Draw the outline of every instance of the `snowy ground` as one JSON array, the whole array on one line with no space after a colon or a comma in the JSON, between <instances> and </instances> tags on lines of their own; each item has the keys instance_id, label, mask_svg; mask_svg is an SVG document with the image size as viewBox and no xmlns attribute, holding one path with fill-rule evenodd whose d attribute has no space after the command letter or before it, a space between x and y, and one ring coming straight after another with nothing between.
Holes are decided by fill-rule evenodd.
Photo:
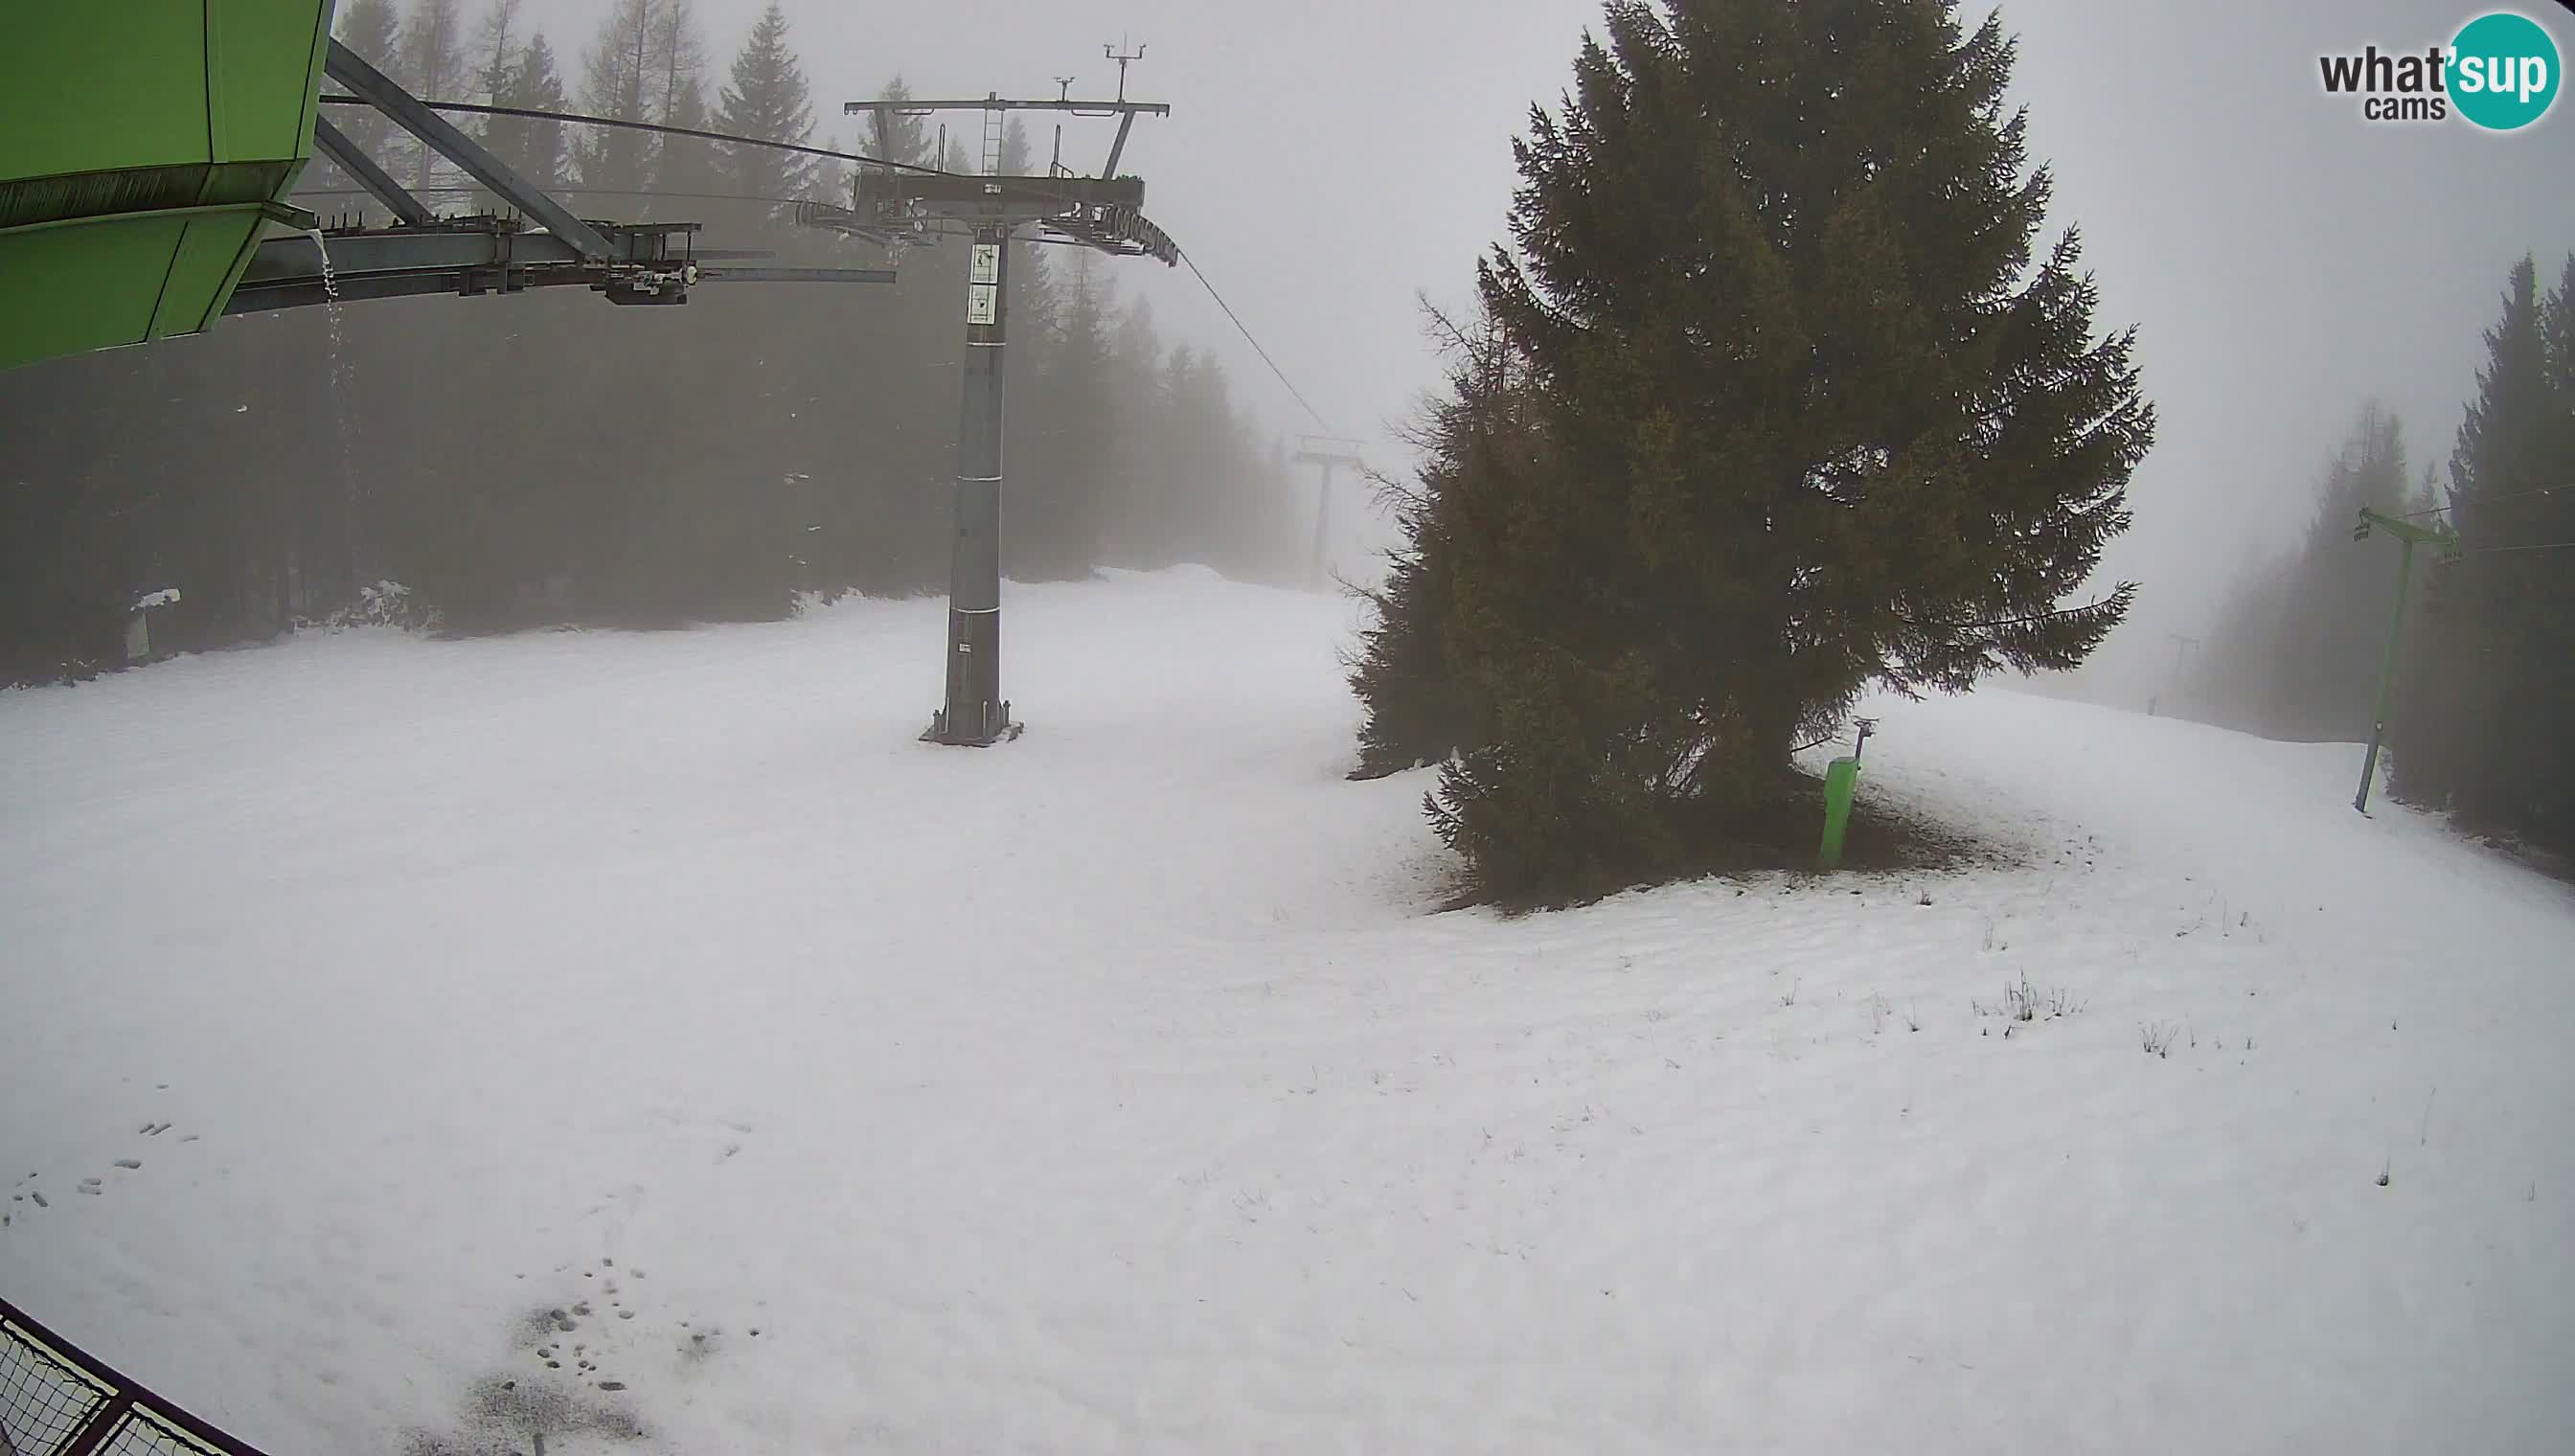
<instances>
[{"instance_id":1,"label":"snowy ground","mask_svg":"<svg viewBox=\"0 0 2575 1456\"><path fill-rule=\"evenodd\" d=\"M1354 714L1335 667L1350 608L1179 574L1012 593L1008 680L1030 734L990 753L921 746L941 631L939 603L850 604L781 626L437 644L367 633L177 663L75 689L0 696L0 1290L96 1353L278 1454L528 1448L510 1413L552 1408L549 1452L2560 1451L2575 1413L2575 894L2392 809L2364 820L2346 806L2356 749L2294 746L2005 693L1886 710L1864 787L1970 823L2026 865L1879 878L1706 882L1529 920L1430 912L1443 862L1416 805L1427 776L1344 783Z\"/></svg>"}]
</instances>

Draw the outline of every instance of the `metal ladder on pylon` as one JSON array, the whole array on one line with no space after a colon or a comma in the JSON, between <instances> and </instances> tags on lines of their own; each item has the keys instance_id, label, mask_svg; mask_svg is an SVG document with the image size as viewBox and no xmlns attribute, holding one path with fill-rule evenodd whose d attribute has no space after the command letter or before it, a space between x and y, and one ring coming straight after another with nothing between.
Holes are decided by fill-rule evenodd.
<instances>
[{"instance_id":1,"label":"metal ladder on pylon","mask_svg":"<svg viewBox=\"0 0 2575 1456\"><path fill-rule=\"evenodd\" d=\"M1006 113L997 109L983 111L983 132L982 175L990 177L999 175L1003 144L1006 133Z\"/></svg>"}]
</instances>

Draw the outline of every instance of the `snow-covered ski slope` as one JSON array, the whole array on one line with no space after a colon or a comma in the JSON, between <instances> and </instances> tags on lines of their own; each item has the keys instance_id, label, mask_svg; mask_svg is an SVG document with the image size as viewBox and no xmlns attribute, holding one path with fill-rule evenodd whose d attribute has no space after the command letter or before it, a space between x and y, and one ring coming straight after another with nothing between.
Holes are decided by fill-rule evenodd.
<instances>
[{"instance_id":1,"label":"snow-covered ski slope","mask_svg":"<svg viewBox=\"0 0 2575 1456\"><path fill-rule=\"evenodd\" d=\"M527 1420L549 1421L548 1452L2559 1452L2575 1421L2575 894L2395 808L2364 820L2347 806L2356 748L2292 746L2007 693L1884 708L1863 787L1967 824L2021 862L1938 874L1703 882L1522 920L1435 911L1444 860L1417 807L1430 775L1343 782L1355 714L1334 661L1357 620L1349 604L1173 574L1012 591L1005 643L1026 738L986 753L915 743L935 694L942 605L845 603L798 622L663 635L552 634L449 645L359 632L0 699L0 1291L104 1357L278 1454L529 1449Z\"/></svg>"}]
</instances>

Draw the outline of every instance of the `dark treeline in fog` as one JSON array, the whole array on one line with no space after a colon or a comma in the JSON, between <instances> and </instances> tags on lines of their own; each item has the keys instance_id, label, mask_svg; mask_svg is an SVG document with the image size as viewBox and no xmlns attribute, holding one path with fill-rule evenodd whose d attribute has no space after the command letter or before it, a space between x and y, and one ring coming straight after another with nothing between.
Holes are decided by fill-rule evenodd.
<instances>
[{"instance_id":1,"label":"dark treeline in fog","mask_svg":"<svg viewBox=\"0 0 2575 1456\"><path fill-rule=\"evenodd\" d=\"M584 290L384 302L226 319L208 336L52 362L0 376L0 681L55 681L120 661L128 609L140 595L175 587L181 603L150 618L155 652L252 640L348 609L361 585L396 580L455 629L481 632L560 622L640 626L784 616L803 593L896 595L945 590L964 336L966 247L956 239L904 255L899 285L707 284L685 308L616 308ZM1302 567L1302 507L1278 445L1257 439L1214 358L1159 338L1147 308L1121 299L1114 274L1139 264L1029 242L1012 259L1006 572L1023 581L1196 561L1251 580L1288 580ZM535 33L514 1L354 1L341 7L340 36L424 97L579 110L931 162L937 137L916 121L835 138L821 131L793 45L792 17L773 6L735 56L712 56L685 0L602 0L595 34L567 39ZM705 246L775 248L779 263L883 267L881 251L793 225L794 199L848 200L848 176L829 159L540 121L466 118L490 148L592 218L699 220ZM455 212L489 208L470 183L368 112L334 113L395 174ZM374 206L317 159L298 199L329 219ZM1006 172L1045 168L1015 127ZM953 142L949 165L975 166Z\"/></svg>"},{"instance_id":2,"label":"dark treeline in fog","mask_svg":"<svg viewBox=\"0 0 2575 1456\"><path fill-rule=\"evenodd\" d=\"M2320 478L2316 514L2306 538L2239 587L2197 663L2168 701L2188 717L2287 739L2353 742L2369 735L2397 592L2401 547L2384 533L2353 541L2362 507L2448 526L2459 538L2453 561L2418 548L2388 726L2391 783L2402 800L2456 812L2465 824L2567 852L2575 845L2575 255L2568 256L2556 287L2543 291L2534 260L2524 260L2508 277L2500 317L2486 333L2489 357L2446 464L2410 475L2400 423L2369 406Z\"/></svg>"},{"instance_id":3,"label":"dark treeline in fog","mask_svg":"<svg viewBox=\"0 0 2575 1456\"><path fill-rule=\"evenodd\" d=\"M1407 537L1352 678L1366 708L1361 773L1445 760L1428 811L1482 897L1552 903L1744 860L1779 863L1814 853L1813 785L1791 771L1791 751L1834 732L1865 689L1962 690L1992 672L2077 665L2124 616L2131 590L2071 601L2127 519L2124 488L2154 435L2127 334L2095 334L2095 294L2069 232L2042 243L2050 180L2025 157L2023 123L2005 103L2014 49L1995 19L1968 31L1952 6L1750 0L1721 7L1616 3L1577 60L1566 115L1537 114L1521 144L1512 238L1478 269L1480 316L1451 331L1456 371L1424 434L1431 461L1402 508Z\"/></svg>"},{"instance_id":4,"label":"dark treeline in fog","mask_svg":"<svg viewBox=\"0 0 2575 1456\"><path fill-rule=\"evenodd\" d=\"M2469 826L2511 834L2563 852L2575 852L2575 254L2568 255L2555 288L2542 293L2533 261L2526 260L2510 275L2499 319L2488 332L2489 359L2452 451L2442 515L2460 538L2461 553L2425 571L2389 726L2394 789L2409 801L2454 810Z\"/></svg>"},{"instance_id":5,"label":"dark treeline in fog","mask_svg":"<svg viewBox=\"0 0 2575 1456\"><path fill-rule=\"evenodd\" d=\"M2398 586L2392 544L2356 545L2351 537L2363 507L2394 515L2420 509L2422 484L2409 476L2403 424L2373 402L2361 408L2343 444L2318 476L2315 511L2299 543L2257 566L2230 596L2219 622L2187 662L2181 682L2159 700L2163 711L2271 737L2303 741L2347 741L2367 729Z\"/></svg>"}]
</instances>

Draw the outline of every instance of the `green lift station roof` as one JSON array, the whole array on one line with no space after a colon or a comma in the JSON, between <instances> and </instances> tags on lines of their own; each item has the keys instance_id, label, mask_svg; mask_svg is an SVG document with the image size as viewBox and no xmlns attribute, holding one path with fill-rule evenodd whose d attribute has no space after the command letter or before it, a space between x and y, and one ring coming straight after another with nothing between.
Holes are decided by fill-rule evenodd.
<instances>
[{"instance_id":1,"label":"green lift station roof","mask_svg":"<svg viewBox=\"0 0 2575 1456\"><path fill-rule=\"evenodd\" d=\"M285 202L312 151L316 102L329 33L333 0L32 0L13 9L0 55L0 370L56 356L201 332L219 316L268 225L296 216Z\"/></svg>"}]
</instances>

